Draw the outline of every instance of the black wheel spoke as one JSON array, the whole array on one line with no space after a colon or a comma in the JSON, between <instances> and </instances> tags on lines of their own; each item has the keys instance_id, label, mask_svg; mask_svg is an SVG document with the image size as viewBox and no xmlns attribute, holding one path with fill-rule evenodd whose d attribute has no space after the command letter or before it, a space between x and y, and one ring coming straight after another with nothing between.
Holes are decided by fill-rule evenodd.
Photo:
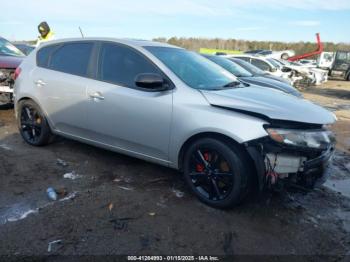
<instances>
[{"instance_id":1,"label":"black wheel spoke","mask_svg":"<svg viewBox=\"0 0 350 262\"><path fill-rule=\"evenodd\" d=\"M224 172L214 172L213 174L218 177L229 177L233 175L232 173Z\"/></svg>"},{"instance_id":2,"label":"black wheel spoke","mask_svg":"<svg viewBox=\"0 0 350 262\"><path fill-rule=\"evenodd\" d=\"M29 106L24 106L21 111L21 118L20 116L21 122L21 129L25 138L30 142L35 142L39 140L40 139L42 127L41 122L41 117L39 113L33 108Z\"/></svg>"},{"instance_id":3,"label":"black wheel spoke","mask_svg":"<svg viewBox=\"0 0 350 262\"><path fill-rule=\"evenodd\" d=\"M216 181L214 180L216 179L211 179L212 187L214 190L213 190L215 194L213 195L218 196L216 197L220 199L221 197L221 193Z\"/></svg>"},{"instance_id":4,"label":"black wheel spoke","mask_svg":"<svg viewBox=\"0 0 350 262\"><path fill-rule=\"evenodd\" d=\"M215 155L214 161L212 158L212 162L211 160L210 164L212 168L217 168L217 164L220 162L218 161L220 157L218 156L220 155L216 154Z\"/></svg>"},{"instance_id":5,"label":"black wheel spoke","mask_svg":"<svg viewBox=\"0 0 350 262\"><path fill-rule=\"evenodd\" d=\"M26 120L22 120L21 123L23 127L23 125L28 126L32 126L33 125L32 121Z\"/></svg>"},{"instance_id":6,"label":"black wheel spoke","mask_svg":"<svg viewBox=\"0 0 350 262\"><path fill-rule=\"evenodd\" d=\"M223 154L220 153L214 149L208 148L202 147L204 148L198 148L194 150L190 157L190 164L188 172L188 175L197 193L211 201L220 201L224 199L229 195L233 188L234 180L234 175L230 166Z\"/></svg>"},{"instance_id":7,"label":"black wheel spoke","mask_svg":"<svg viewBox=\"0 0 350 262\"><path fill-rule=\"evenodd\" d=\"M26 114L27 118L27 119L31 120L32 118L32 116L29 108L27 107L25 107L24 110Z\"/></svg>"},{"instance_id":8,"label":"black wheel spoke","mask_svg":"<svg viewBox=\"0 0 350 262\"><path fill-rule=\"evenodd\" d=\"M206 168L209 164L205 159L201 151L199 150L197 150L197 153L200 159L205 166Z\"/></svg>"},{"instance_id":9,"label":"black wheel spoke","mask_svg":"<svg viewBox=\"0 0 350 262\"><path fill-rule=\"evenodd\" d=\"M196 179L200 177L207 177L206 173L202 172L192 172L191 171L190 176L192 179Z\"/></svg>"}]
</instances>

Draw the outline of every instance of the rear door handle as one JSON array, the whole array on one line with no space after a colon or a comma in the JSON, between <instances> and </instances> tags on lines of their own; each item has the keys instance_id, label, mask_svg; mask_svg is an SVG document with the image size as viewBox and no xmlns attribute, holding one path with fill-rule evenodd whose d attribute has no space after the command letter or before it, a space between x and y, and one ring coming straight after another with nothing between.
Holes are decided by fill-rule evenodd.
<instances>
[{"instance_id":1,"label":"rear door handle","mask_svg":"<svg viewBox=\"0 0 350 262\"><path fill-rule=\"evenodd\" d=\"M36 86L41 87L46 85L46 81L45 83L44 81L40 79L38 80L37 80L34 82Z\"/></svg>"},{"instance_id":2,"label":"rear door handle","mask_svg":"<svg viewBox=\"0 0 350 262\"><path fill-rule=\"evenodd\" d=\"M103 100L105 99L103 95L101 95L103 94L99 92L96 92L89 94L89 97L93 99Z\"/></svg>"}]
</instances>

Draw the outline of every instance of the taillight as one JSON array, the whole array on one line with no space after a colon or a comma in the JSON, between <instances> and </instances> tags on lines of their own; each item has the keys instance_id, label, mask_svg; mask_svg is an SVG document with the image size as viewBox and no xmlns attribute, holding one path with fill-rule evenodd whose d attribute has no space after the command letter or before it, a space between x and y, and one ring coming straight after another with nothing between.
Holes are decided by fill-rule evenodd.
<instances>
[{"instance_id":1,"label":"taillight","mask_svg":"<svg viewBox=\"0 0 350 262\"><path fill-rule=\"evenodd\" d=\"M21 72L22 71L20 67L17 67L14 74L14 77L13 77L15 81L17 79Z\"/></svg>"}]
</instances>

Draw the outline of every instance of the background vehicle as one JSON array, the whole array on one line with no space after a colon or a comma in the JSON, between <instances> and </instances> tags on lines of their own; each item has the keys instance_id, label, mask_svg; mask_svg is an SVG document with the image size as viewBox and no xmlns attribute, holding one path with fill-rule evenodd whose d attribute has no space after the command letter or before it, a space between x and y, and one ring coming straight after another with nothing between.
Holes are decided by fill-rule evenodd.
<instances>
[{"instance_id":1,"label":"background vehicle","mask_svg":"<svg viewBox=\"0 0 350 262\"><path fill-rule=\"evenodd\" d=\"M318 67L322 69L329 70L331 67L333 63L335 54L334 52L322 52L317 59L317 63L316 61L317 67Z\"/></svg>"},{"instance_id":2,"label":"background vehicle","mask_svg":"<svg viewBox=\"0 0 350 262\"><path fill-rule=\"evenodd\" d=\"M283 59L285 60L295 55L295 52L292 50L275 51L269 50L250 50L252 51L247 51L243 53L247 54L261 56L262 56L279 59Z\"/></svg>"},{"instance_id":3,"label":"background vehicle","mask_svg":"<svg viewBox=\"0 0 350 262\"><path fill-rule=\"evenodd\" d=\"M12 93L13 95L13 88L16 68L19 66L25 56L21 51L16 48L13 44L5 39L0 37L0 105L4 105L12 103L13 98Z\"/></svg>"},{"instance_id":4,"label":"background vehicle","mask_svg":"<svg viewBox=\"0 0 350 262\"><path fill-rule=\"evenodd\" d=\"M196 53L166 44L144 41L95 38L79 39L53 41L45 44L34 50L20 66L21 70L15 84L15 109L22 137L29 145L40 146L49 143L52 133L181 170L189 187L200 200L209 205L220 208L230 207L241 202L253 187L253 183L257 183L259 190L287 180L310 188L324 179L324 167L332 155L334 148L333 134L323 127L335 122L335 116L325 109L305 100L269 88L245 87L228 71Z\"/></svg>"},{"instance_id":5,"label":"background vehicle","mask_svg":"<svg viewBox=\"0 0 350 262\"><path fill-rule=\"evenodd\" d=\"M268 78L281 82L288 84L289 84L292 82L288 79L287 79L275 76L268 73L253 65L252 64L241 59L236 58L228 57L229 60L234 61L234 62L242 67L255 76L264 76L262 77Z\"/></svg>"},{"instance_id":6,"label":"background vehicle","mask_svg":"<svg viewBox=\"0 0 350 262\"><path fill-rule=\"evenodd\" d=\"M269 58L281 59L286 60L290 57L294 56L295 54L296 53L292 50L274 51L273 51L268 50L257 53L256 55L260 55Z\"/></svg>"},{"instance_id":7,"label":"background vehicle","mask_svg":"<svg viewBox=\"0 0 350 262\"><path fill-rule=\"evenodd\" d=\"M286 83L261 76L256 76L249 72L238 64L233 61L223 57L211 55L203 55L208 59L219 65L237 77L241 81L244 83L256 85L262 87L264 87L276 89L298 97L302 96L300 92L290 85Z\"/></svg>"},{"instance_id":8,"label":"background vehicle","mask_svg":"<svg viewBox=\"0 0 350 262\"><path fill-rule=\"evenodd\" d=\"M298 61L301 65L309 67L316 68L317 66L317 61L315 60L306 59L302 59Z\"/></svg>"},{"instance_id":9,"label":"background vehicle","mask_svg":"<svg viewBox=\"0 0 350 262\"><path fill-rule=\"evenodd\" d=\"M350 81L350 51L337 51L335 54L334 60L329 73L331 77L340 77L345 79L346 80Z\"/></svg>"},{"instance_id":10,"label":"background vehicle","mask_svg":"<svg viewBox=\"0 0 350 262\"><path fill-rule=\"evenodd\" d=\"M268 51L270 50L259 49L257 50L253 50L245 51L244 54L254 55L264 51Z\"/></svg>"},{"instance_id":11,"label":"background vehicle","mask_svg":"<svg viewBox=\"0 0 350 262\"><path fill-rule=\"evenodd\" d=\"M287 72L291 72L290 78L291 78L294 84L294 86L301 87L306 87L312 85L319 85L323 83L328 81L328 71L314 67L309 65L305 65L299 62L292 62L284 60L280 60L274 59L274 62L279 64L282 71Z\"/></svg>"},{"instance_id":12,"label":"background vehicle","mask_svg":"<svg viewBox=\"0 0 350 262\"><path fill-rule=\"evenodd\" d=\"M22 43L14 43L14 46L18 48L21 52L22 51L23 54L28 55L35 49L35 46L30 45Z\"/></svg>"},{"instance_id":13,"label":"background vehicle","mask_svg":"<svg viewBox=\"0 0 350 262\"><path fill-rule=\"evenodd\" d=\"M264 71L272 75L279 77L285 78L289 78L290 74L288 73L283 72L280 67L273 62L271 62L271 59L260 57L244 55L232 55L227 57L232 57L240 59L250 63L255 66Z\"/></svg>"}]
</instances>

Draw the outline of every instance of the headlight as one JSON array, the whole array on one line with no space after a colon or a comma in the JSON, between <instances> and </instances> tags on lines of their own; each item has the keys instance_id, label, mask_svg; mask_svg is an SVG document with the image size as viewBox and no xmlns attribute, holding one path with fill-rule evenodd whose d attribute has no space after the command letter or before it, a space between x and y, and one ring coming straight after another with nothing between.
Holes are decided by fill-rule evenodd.
<instances>
[{"instance_id":1,"label":"headlight","mask_svg":"<svg viewBox=\"0 0 350 262\"><path fill-rule=\"evenodd\" d=\"M334 136L332 132L328 130L306 130L286 129L270 128L266 128L267 131L271 139L277 142L289 145L301 147L306 147L318 149L326 149L329 145L329 144L334 142L335 140Z\"/></svg>"}]
</instances>

